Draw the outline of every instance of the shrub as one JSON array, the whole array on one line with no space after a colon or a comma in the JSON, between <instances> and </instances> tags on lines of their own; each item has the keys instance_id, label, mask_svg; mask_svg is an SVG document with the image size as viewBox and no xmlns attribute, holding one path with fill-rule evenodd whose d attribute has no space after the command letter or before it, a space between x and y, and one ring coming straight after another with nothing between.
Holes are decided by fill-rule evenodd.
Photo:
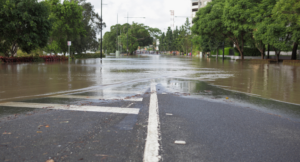
<instances>
[{"instance_id":1,"label":"shrub","mask_svg":"<svg viewBox=\"0 0 300 162\"><path fill-rule=\"evenodd\" d=\"M37 58L36 62L37 61L41 60L39 59L38 58L40 58L44 61L46 62L61 61L67 61L68 59L68 57L64 56L41 56L37 57Z\"/></svg>"},{"instance_id":2,"label":"shrub","mask_svg":"<svg viewBox=\"0 0 300 162\"><path fill-rule=\"evenodd\" d=\"M261 56L261 55L260 51L256 48L254 48L244 47L244 56ZM236 47L235 50L237 52L239 52Z\"/></svg>"},{"instance_id":3,"label":"shrub","mask_svg":"<svg viewBox=\"0 0 300 162\"><path fill-rule=\"evenodd\" d=\"M67 61L68 59L68 57L62 56L36 56L32 57L34 56L24 57L2 57L1 55L0 60L5 63L18 62L40 62L47 61L45 62L56 61Z\"/></svg>"},{"instance_id":4,"label":"shrub","mask_svg":"<svg viewBox=\"0 0 300 162\"><path fill-rule=\"evenodd\" d=\"M225 56L230 54L230 49L234 50L234 48L232 47L225 47L224 50L224 54ZM218 49L219 51L219 55L223 55L223 49ZM239 53L235 51L234 52L234 56L239 56ZM216 50L210 53L214 54L212 55L216 55Z\"/></svg>"}]
</instances>

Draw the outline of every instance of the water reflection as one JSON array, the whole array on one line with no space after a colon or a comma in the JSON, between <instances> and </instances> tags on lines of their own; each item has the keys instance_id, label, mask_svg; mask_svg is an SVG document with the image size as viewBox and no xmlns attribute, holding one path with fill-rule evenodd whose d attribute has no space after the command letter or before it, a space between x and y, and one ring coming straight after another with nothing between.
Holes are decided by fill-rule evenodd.
<instances>
[{"instance_id":1,"label":"water reflection","mask_svg":"<svg viewBox=\"0 0 300 162\"><path fill-rule=\"evenodd\" d=\"M0 64L0 102L11 101L17 99L33 98L62 93L70 93L88 91L98 89L98 95L104 95L108 93L103 90L117 86L120 88L126 88L130 85L141 83L139 91L149 88L148 84L152 79L156 79L158 83L166 80L173 84L172 80L182 79L187 82L174 83L173 89L177 86L182 87L181 91L194 92L193 89L197 89L196 85L185 86L190 81L204 81L210 85L217 85L224 89L257 95L263 98L278 100L291 103L300 104L298 97L300 93L300 87L297 83L300 79L300 67L286 65L268 64L253 64L231 61L233 60L217 61L214 59L204 59L184 57L175 57L152 55L142 55L139 57L120 57L118 58L110 57L103 59L89 59L75 60L71 62L47 63L5 64Z\"/></svg>"},{"instance_id":2,"label":"water reflection","mask_svg":"<svg viewBox=\"0 0 300 162\"><path fill-rule=\"evenodd\" d=\"M291 103L287 103L280 101L269 99L264 98L259 95L251 94L252 93L239 92L232 90L227 90L222 86L217 86L209 84L207 82L191 80L175 79L171 79L169 80L164 80L160 81L160 89L161 89L170 93L181 94L185 97L194 98L199 98L209 100L213 102L219 102L237 105L244 107L250 107L258 110L288 118L300 122L300 105ZM183 95L187 93L189 95Z\"/></svg>"}]
</instances>

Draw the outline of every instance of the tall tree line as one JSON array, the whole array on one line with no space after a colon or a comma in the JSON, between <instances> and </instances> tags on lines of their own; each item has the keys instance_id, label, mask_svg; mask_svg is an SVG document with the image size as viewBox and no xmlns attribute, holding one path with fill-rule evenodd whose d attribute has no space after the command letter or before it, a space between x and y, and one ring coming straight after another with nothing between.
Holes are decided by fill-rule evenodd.
<instances>
[{"instance_id":1,"label":"tall tree line","mask_svg":"<svg viewBox=\"0 0 300 162\"><path fill-rule=\"evenodd\" d=\"M191 25L188 18L187 18L185 23L181 26L179 28L177 27L172 31L170 27L169 26L165 34L164 32L160 35L159 40L160 44L159 47L160 51L178 51L182 52L187 53L190 51L192 44L192 36L190 26Z\"/></svg>"}]
</instances>

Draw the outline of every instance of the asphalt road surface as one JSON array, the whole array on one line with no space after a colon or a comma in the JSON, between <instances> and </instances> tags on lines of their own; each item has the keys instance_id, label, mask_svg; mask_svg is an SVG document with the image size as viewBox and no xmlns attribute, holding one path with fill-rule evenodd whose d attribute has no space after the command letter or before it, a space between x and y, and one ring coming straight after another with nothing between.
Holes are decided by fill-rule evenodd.
<instances>
[{"instance_id":1,"label":"asphalt road surface","mask_svg":"<svg viewBox=\"0 0 300 162\"><path fill-rule=\"evenodd\" d=\"M153 83L149 85L149 89L141 94L137 94L120 99L104 99L96 96L70 95L55 96L16 102L0 103L0 109L2 113L0 124L0 161L23 162L38 162L50 160L57 162L72 162L79 161L96 162L101 161L106 162L139 162L143 161L198 162L224 162L283 161L296 162L300 161L300 126L298 122L276 115L248 107L236 105L226 102L214 102L203 99L196 99L185 97L179 94L161 92L163 88Z\"/></svg>"}]
</instances>

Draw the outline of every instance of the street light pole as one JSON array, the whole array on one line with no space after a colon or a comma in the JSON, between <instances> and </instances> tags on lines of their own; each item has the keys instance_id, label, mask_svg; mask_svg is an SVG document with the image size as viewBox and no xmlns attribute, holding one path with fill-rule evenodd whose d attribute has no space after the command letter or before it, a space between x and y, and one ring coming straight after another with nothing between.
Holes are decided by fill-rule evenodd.
<instances>
[{"instance_id":1,"label":"street light pole","mask_svg":"<svg viewBox=\"0 0 300 162\"><path fill-rule=\"evenodd\" d=\"M119 33L118 28L118 13L117 15L117 29L116 33L117 37L116 50L118 50L118 31Z\"/></svg>"},{"instance_id":2,"label":"street light pole","mask_svg":"<svg viewBox=\"0 0 300 162\"><path fill-rule=\"evenodd\" d=\"M103 23L102 10L102 0L101 0L101 37L100 42L101 40L100 45L100 59L102 59L102 28L103 24L102 23Z\"/></svg>"},{"instance_id":3,"label":"street light pole","mask_svg":"<svg viewBox=\"0 0 300 162\"><path fill-rule=\"evenodd\" d=\"M128 12L127 14L127 57L128 55L128 50L129 52L128 47L128 29L129 31L128 26Z\"/></svg>"}]
</instances>

